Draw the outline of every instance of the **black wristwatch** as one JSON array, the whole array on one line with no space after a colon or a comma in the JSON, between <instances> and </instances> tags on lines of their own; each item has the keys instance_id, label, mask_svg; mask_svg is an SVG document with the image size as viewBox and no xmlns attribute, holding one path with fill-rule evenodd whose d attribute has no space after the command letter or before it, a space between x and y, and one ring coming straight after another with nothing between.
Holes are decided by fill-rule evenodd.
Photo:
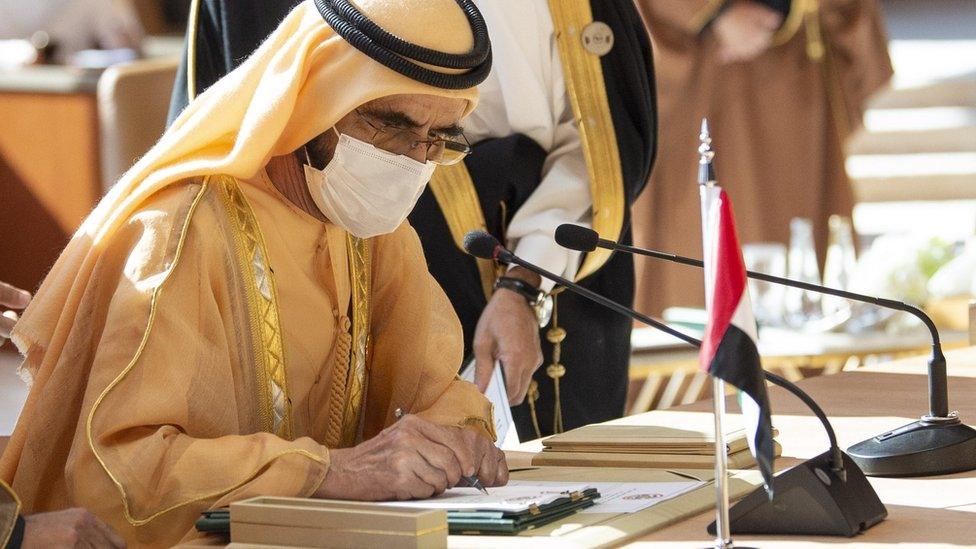
<instances>
[{"instance_id":1,"label":"black wristwatch","mask_svg":"<svg viewBox=\"0 0 976 549\"><path fill-rule=\"evenodd\" d=\"M523 296L534 312L541 328L547 326L551 318L553 306L551 296L521 279L503 276L498 278L494 285L494 290L503 289L509 290L517 293Z\"/></svg>"}]
</instances>

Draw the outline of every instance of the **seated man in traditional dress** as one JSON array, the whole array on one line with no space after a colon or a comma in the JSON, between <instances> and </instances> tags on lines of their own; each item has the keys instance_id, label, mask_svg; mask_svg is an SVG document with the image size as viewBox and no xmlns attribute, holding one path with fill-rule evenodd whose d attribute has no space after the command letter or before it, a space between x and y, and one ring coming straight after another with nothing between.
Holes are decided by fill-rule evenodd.
<instances>
[{"instance_id":1,"label":"seated man in traditional dress","mask_svg":"<svg viewBox=\"0 0 976 549\"><path fill-rule=\"evenodd\" d=\"M476 86L490 71L490 46L481 13L467 0L327 1L300 4L248 60L193 101L152 150L127 173L78 230L11 335L26 357L22 370L34 380L23 415L0 462L0 477L18 493L28 513L74 506L88 507L134 546L168 546L192 535L200 511L258 495L384 500L429 497L476 475L487 487L508 482L504 455L494 447L491 406L473 385L456 378L462 344L460 324L444 294L428 272L417 236L405 220L437 164L459 161L468 150L458 123L476 106Z\"/></svg>"},{"instance_id":2,"label":"seated man in traditional dress","mask_svg":"<svg viewBox=\"0 0 976 549\"><path fill-rule=\"evenodd\" d=\"M647 182L656 148L654 79L649 38L632 0L475 0L491 32L494 62L490 76L479 86L481 102L465 123L475 154L436 173L410 217L424 247L431 273L444 289L462 323L466 355L476 359L476 382L486 390L496 360L502 364L513 415L522 440L620 417L625 407L630 351L631 320L569 292L548 296L554 284L518 266L501 273L492 262L474 259L463 251L462 239L469 230L488 229L522 258L624 304L633 302L633 259L629 254L590 253L580 262L579 254L556 245L552 234L561 223L589 224L606 239L630 241L629 206ZM185 55L176 80L170 114L172 120L187 106L187 81L205 90L254 51L293 7L297 0L200 0L193 13ZM551 362L539 370L544 357ZM585 119L588 130L578 130Z\"/></svg>"}]
</instances>

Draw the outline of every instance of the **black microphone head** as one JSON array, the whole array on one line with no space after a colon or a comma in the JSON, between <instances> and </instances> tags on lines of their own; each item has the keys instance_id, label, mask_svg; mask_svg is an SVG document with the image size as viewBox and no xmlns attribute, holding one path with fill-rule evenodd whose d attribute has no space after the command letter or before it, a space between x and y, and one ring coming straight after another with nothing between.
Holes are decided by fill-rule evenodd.
<instances>
[{"instance_id":1,"label":"black microphone head","mask_svg":"<svg viewBox=\"0 0 976 549\"><path fill-rule=\"evenodd\" d=\"M463 245L466 252L473 256L484 259L495 260L497 251L501 246L498 240L490 234L484 231L476 230L467 233L464 238Z\"/></svg>"},{"instance_id":2,"label":"black microphone head","mask_svg":"<svg viewBox=\"0 0 976 549\"><path fill-rule=\"evenodd\" d=\"M555 241L562 247L577 251L588 252L596 250L599 239L599 234L595 231L589 228L569 223L558 226L555 232Z\"/></svg>"}]
</instances>

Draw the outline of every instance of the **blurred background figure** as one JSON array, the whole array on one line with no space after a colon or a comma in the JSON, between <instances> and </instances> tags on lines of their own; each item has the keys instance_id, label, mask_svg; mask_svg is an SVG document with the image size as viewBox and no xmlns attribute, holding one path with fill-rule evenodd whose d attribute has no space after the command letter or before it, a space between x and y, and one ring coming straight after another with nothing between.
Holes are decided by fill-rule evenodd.
<instances>
[{"instance_id":1,"label":"blurred background figure","mask_svg":"<svg viewBox=\"0 0 976 549\"><path fill-rule=\"evenodd\" d=\"M867 99L893 76L886 34L877 0L752 0L668 2L637 0L654 39L660 118L660 152L649 187L634 206L635 244L696 256L701 254L700 205L696 181L698 130L701 119L707 116L717 153L716 168L723 184L735 199L742 242L789 242L791 218L810 218L822 262L830 214L850 216L854 199L845 170L843 144L861 123ZM704 303L702 279L698 273L661 262L637 261L637 309L656 315L671 305L701 307Z\"/></svg>"},{"instance_id":2,"label":"blurred background figure","mask_svg":"<svg viewBox=\"0 0 976 549\"><path fill-rule=\"evenodd\" d=\"M130 59L137 56L140 49L144 31L136 10L131 0L0 0L0 40L27 40L35 49L38 57L32 60L27 58L28 63L67 63L80 52L91 50L127 50L111 56L113 61ZM13 61L10 55L7 62Z\"/></svg>"}]
</instances>

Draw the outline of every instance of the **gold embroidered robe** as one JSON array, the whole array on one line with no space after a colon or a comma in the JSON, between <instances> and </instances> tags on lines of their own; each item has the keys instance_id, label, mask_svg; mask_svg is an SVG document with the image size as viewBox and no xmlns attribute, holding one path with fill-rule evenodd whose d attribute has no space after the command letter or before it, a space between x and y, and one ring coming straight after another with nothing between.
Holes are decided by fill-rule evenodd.
<instances>
[{"instance_id":1,"label":"gold embroidered robe","mask_svg":"<svg viewBox=\"0 0 976 549\"><path fill-rule=\"evenodd\" d=\"M868 98L889 80L892 72L880 10L876 0L794 0L773 47L749 62L722 65L718 60L718 45L712 32L701 28L722 4L722 0L692 0L672 1L641 0L637 2L653 36L660 119L659 152L649 186L633 206L635 244L699 258L702 254L700 200L696 182L700 123L703 117L709 118L718 179L736 203L737 227L742 243L767 241L788 242L791 217L812 218L821 252L825 247L829 214L851 215L853 196L844 168L843 141L860 123ZM704 288L700 270L645 258L636 261L637 282L636 309L655 315L668 306L704 306Z\"/></svg>"},{"instance_id":2,"label":"gold embroidered robe","mask_svg":"<svg viewBox=\"0 0 976 549\"><path fill-rule=\"evenodd\" d=\"M263 172L240 186L263 233L276 288L290 409L291 440L262 431L268 412L257 395L266 377L252 351L249 311L235 250L234 220L214 179L185 181L162 190L141 206L105 244L87 289L77 298L82 319L47 349L31 348L26 358L36 369L39 390L33 390L0 466L0 478L9 480L29 513L83 505L115 527L133 547L163 547L194 536L193 528L200 511L256 495L310 496L323 481L329 468L329 451L322 443L336 418L330 411L333 369L342 350L337 334L349 324L346 313L350 297L345 231L307 215L280 196ZM362 436L371 437L393 421L398 406L443 425L469 425L493 437L490 404L473 386L455 376L461 357L461 331L450 303L428 272L416 233L406 223L395 232L369 241L372 276L369 368L363 407Z\"/></svg>"}]
</instances>

